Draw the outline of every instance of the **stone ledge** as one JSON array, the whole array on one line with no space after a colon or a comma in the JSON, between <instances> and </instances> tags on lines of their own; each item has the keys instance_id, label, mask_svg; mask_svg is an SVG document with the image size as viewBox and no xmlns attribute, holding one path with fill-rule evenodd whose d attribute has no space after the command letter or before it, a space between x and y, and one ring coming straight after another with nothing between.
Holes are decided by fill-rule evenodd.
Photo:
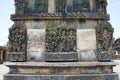
<instances>
[{"instance_id":1,"label":"stone ledge","mask_svg":"<svg viewBox=\"0 0 120 80\"><path fill-rule=\"evenodd\" d=\"M78 56L77 52L47 52L45 55L45 61L51 62L49 61L53 62L64 61L62 62L71 61L73 62L74 61L78 61Z\"/></svg>"},{"instance_id":2,"label":"stone ledge","mask_svg":"<svg viewBox=\"0 0 120 80\"><path fill-rule=\"evenodd\" d=\"M15 14L11 15L11 19L14 20L24 20L39 19L45 19L43 20L48 19L98 19L105 20L109 20L109 15L108 14L96 13L92 13L82 12L84 13L76 12L78 13L74 12L72 13L64 13L66 14L60 13L48 13L34 14Z\"/></svg>"},{"instance_id":3,"label":"stone ledge","mask_svg":"<svg viewBox=\"0 0 120 80\"><path fill-rule=\"evenodd\" d=\"M16 66L29 67L78 67L83 66L84 67L97 66L115 66L119 64L116 62L57 62L51 63L53 62L49 63L51 62L6 62L3 64L9 67L12 66Z\"/></svg>"},{"instance_id":4,"label":"stone ledge","mask_svg":"<svg viewBox=\"0 0 120 80\"><path fill-rule=\"evenodd\" d=\"M25 74L8 74L4 75L4 80L14 80L12 79L17 80L119 80L118 75L114 73L110 74L87 74L73 75L39 75Z\"/></svg>"}]
</instances>

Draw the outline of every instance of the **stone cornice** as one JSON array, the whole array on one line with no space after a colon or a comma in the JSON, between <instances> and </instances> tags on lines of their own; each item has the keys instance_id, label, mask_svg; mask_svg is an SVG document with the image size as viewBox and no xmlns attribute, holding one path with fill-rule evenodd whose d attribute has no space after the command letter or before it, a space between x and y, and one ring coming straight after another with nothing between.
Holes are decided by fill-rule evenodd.
<instances>
[{"instance_id":1,"label":"stone cornice","mask_svg":"<svg viewBox=\"0 0 120 80\"><path fill-rule=\"evenodd\" d=\"M51 19L49 20L60 19L89 19L104 20L109 20L109 15L108 14L96 13L89 13L85 12L83 13L77 12L73 12L75 13L64 13L66 14L60 13L48 13L34 14L13 14L12 13L11 18L13 21L22 20L48 20Z\"/></svg>"}]
</instances>

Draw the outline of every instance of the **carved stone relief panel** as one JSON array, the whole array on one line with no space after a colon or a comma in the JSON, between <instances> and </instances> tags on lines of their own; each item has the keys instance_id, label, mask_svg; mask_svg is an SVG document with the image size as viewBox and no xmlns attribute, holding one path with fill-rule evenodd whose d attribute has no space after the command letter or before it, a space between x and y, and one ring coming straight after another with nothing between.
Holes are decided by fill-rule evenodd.
<instances>
[{"instance_id":1,"label":"carved stone relief panel","mask_svg":"<svg viewBox=\"0 0 120 80\"><path fill-rule=\"evenodd\" d=\"M105 13L106 15L107 11L106 9L107 5L107 0L100 0L96 1L97 3L96 4L98 12Z\"/></svg>"},{"instance_id":2,"label":"carved stone relief panel","mask_svg":"<svg viewBox=\"0 0 120 80\"><path fill-rule=\"evenodd\" d=\"M97 48L98 56L99 60L111 60L112 59L112 55L113 47L112 49L113 41L113 29L110 23L106 21L99 21L99 24L97 28L96 27L97 41Z\"/></svg>"},{"instance_id":3,"label":"carved stone relief panel","mask_svg":"<svg viewBox=\"0 0 120 80\"><path fill-rule=\"evenodd\" d=\"M34 10L33 13L47 13L48 11L48 0L35 0L34 4L35 2L34 6Z\"/></svg>"},{"instance_id":4,"label":"carved stone relief panel","mask_svg":"<svg viewBox=\"0 0 120 80\"><path fill-rule=\"evenodd\" d=\"M49 52L76 52L76 29L71 28L67 28L65 25L67 24L62 23L60 24L53 27L53 26L51 27L53 28L47 27L46 32L46 51ZM61 26L61 27L59 26L63 24L65 26ZM54 24L56 23L53 23L52 26Z\"/></svg>"},{"instance_id":5,"label":"carved stone relief panel","mask_svg":"<svg viewBox=\"0 0 120 80\"><path fill-rule=\"evenodd\" d=\"M68 29L62 29L56 28L58 29L46 29L46 48L47 52L76 52L76 30L72 29L66 30Z\"/></svg>"},{"instance_id":6,"label":"carved stone relief panel","mask_svg":"<svg viewBox=\"0 0 120 80\"><path fill-rule=\"evenodd\" d=\"M73 0L73 10L76 12L82 12L89 11L90 10L89 1L90 0Z\"/></svg>"},{"instance_id":7,"label":"carved stone relief panel","mask_svg":"<svg viewBox=\"0 0 120 80\"><path fill-rule=\"evenodd\" d=\"M65 12L66 4L66 0L56 0L56 12L63 12L64 13Z\"/></svg>"},{"instance_id":8,"label":"carved stone relief panel","mask_svg":"<svg viewBox=\"0 0 120 80\"><path fill-rule=\"evenodd\" d=\"M16 14L21 14L29 12L28 11L28 1L26 0L14 0L15 2Z\"/></svg>"},{"instance_id":9,"label":"carved stone relief panel","mask_svg":"<svg viewBox=\"0 0 120 80\"><path fill-rule=\"evenodd\" d=\"M24 24L25 23L19 22L15 22L13 26L9 29L9 34L10 32L9 37L9 50L8 48L9 52L8 54L9 56L9 60L12 61L25 61L26 59L26 49L27 43L26 45L27 40L26 36L27 38L26 34L27 34L26 28Z\"/></svg>"}]
</instances>

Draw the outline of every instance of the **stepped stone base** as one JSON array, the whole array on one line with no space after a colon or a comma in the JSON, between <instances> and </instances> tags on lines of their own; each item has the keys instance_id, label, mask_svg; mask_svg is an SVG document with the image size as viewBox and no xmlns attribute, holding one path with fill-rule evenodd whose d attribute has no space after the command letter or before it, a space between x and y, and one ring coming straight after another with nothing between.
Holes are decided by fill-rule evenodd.
<instances>
[{"instance_id":1,"label":"stepped stone base","mask_svg":"<svg viewBox=\"0 0 120 80\"><path fill-rule=\"evenodd\" d=\"M117 65L117 63L113 62L52 62L54 63L46 62L5 62L4 65L8 66L10 69L9 74L4 75L4 80L119 80L118 77L118 75L113 72L113 66Z\"/></svg>"},{"instance_id":2,"label":"stepped stone base","mask_svg":"<svg viewBox=\"0 0 120 80\"><path fill-rule=\"evenodd\" d=\"M119 80L118 77L118 75L113 73L114 74L87 74L73 75L39 75L25 74L8 74L4 76L4 80Z\"/></svg>"}]
</instances>

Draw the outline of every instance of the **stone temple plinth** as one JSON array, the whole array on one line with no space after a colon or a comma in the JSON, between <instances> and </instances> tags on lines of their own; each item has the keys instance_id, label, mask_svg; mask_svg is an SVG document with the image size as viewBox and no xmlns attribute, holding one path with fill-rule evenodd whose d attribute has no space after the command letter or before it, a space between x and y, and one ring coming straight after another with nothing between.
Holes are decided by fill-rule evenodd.
<instances>
[{"instance_id":1,"label":"stone temple plinth","mask_svg":"<svg viewBox=\"0 0 120 80\"><path fill-rule=\"evenodd\" d=\"M15 14L11 14L11 18L14 22L13 26L9 29L9 43L10 43L9 47L8 58L9 62L5 62L4 64L10 68L10 69L9 73L4 75L4 80L119 80L117 74L113 72L113 67L117 65L117 63L113 62L112 62L114 50L112 44L113 46L113 32L114 30L109 22L109 15L108 15L106 10L107 2L106 0L75 0L15 0L15 4L16 10Z\"/></svg>"}]
</instances>

